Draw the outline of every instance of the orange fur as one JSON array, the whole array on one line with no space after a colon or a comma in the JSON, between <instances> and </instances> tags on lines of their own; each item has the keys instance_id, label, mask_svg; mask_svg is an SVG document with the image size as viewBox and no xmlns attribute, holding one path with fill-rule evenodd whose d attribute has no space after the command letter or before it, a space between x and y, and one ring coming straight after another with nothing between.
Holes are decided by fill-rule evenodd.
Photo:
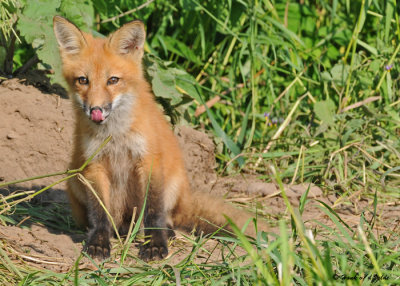
<instances>
[{"instance_id":1,"label":"orange fur","mask_svg":"<svg viewBox=\"0 0 400 286\"><path fill-rule=\"evenodd\" d=\"M141 62L145 34L143 24L137 21L128 23L107 38L94 38L91 34L84 33L65 19L55 16L54 21L55 33L60 46L64 76L70 88L70 95L74 103L76 120L74 151L70 168L78 168L110 134L114 137L82 173L90 181L118 227L122 228L130 221L133 208L141 209L147 186L150 186L146 208L147 221L148 226L165 226L184 229L190 231L195 227L197 232L203 231L209 233L226 223L223 213L231 217L241 226L250 216L239 211L217 199L191 191L178 142L162 112L156 103L150 87L143 75ZM68 192L74 217L80 225L89 225L88 252L94 256L107 256L110 250L106 243L108 232L100 224L107 224L107 220L92 194L76 179L69 181ZM142 257L151 259L165 256L165 233L153 231L150 244L154 249L143 249ZM102 121L97 117L99 113L106 118ZM110 83L112 76L115 83Z\"/></svg>"}]
</instances>

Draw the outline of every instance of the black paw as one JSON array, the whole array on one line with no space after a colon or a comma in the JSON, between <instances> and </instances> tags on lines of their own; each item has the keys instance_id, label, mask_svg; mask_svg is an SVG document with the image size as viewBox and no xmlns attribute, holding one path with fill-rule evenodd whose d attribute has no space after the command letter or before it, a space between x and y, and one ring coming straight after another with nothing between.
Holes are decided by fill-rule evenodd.
<instances>
[{"instance_id":1,"label":"black paw","mask_svg":"<svg viewBox=\"0 0 400 286\"><path fill-rule=\"evenodd\" d=\"M130 225L125 223L124 223L119 227L118 232L120 236L126 236L128 234ZM114 237L117 238L117 236L115 232L114 233Z\"/></svg>"},{"instance_id":2,"label":"black paw","mask_svg":"<svg viewBox=\"0 0 400 286\"><path fill-rule=\"evenodd\" d=\"M140 248L139 257L143 260L145 261L158 260L165 258L168 254L168 252L167 241L161 241L155 242L157 241L150 240L150 242L142 244Z\"/></svg>"},{"instance_id":3,"label":"black paw","mask_svg":"<svg viewBox=\"0 0 400 286\"><path fill-rule=\"evenodd\" d=\"M170 238L172 239L176 237L175 231L171 229L168 229L167 234L169 239Z\"/></svg>"},{"instance_id":4,"label":"black paw","mask_svg":"<svg viewBox=\"0 0 400 286\"><path fill-rule=\"evenodd\" d=\"M176 236L174 229L173 231L173 226L171 224L167 224L167 237L173 239L171 238L175 238Z\"/></svg>"},{"instance_id":5,"label":"black paw","mask_svg":"<svg viewBox=\"0 0 400 286\"><path fill-rule=\"evenodd\" d=\"M95 232L89 234L87 242L83 249L83 251L93 258L97 258L103 260L109 257L110 255L110 251L111 247L109 238L109 234L106 232L95 231Z\"/></svg>"}]
</instances>

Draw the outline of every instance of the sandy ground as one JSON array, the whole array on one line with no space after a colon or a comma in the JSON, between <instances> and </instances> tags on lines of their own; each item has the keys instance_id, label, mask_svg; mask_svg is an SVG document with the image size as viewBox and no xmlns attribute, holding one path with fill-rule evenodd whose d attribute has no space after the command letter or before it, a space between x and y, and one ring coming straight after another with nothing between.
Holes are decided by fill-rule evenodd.
<instances>
[{"instance_id":1,"label":"sandy ground","mask_svg":"<svg viewBox=\"0 0 400 286\"><path fill-rule=\"evenodd\" d=\"M40 175L66 170L72 143L73 117L70 101L48 90L44 93L35 87L22 84L17 78L0 83L0 183ZM256 207L262 218L269 222L272 231L276 231L279 219L289 217L287 210L277 186L273 183L266 183L258 179L256 175L240 175L232 177L218 177L215 171L216 163L214 155L215 147L210 137L204 133L188 127L180 127L175 130L183 150L192 188L224 196L227 200ZM45 268L62 272L70 270L82 250L82 241L85 237L83 233L75 230L72 223L71 229L63 230L57 229L57 218L51 224L33 222L31 215L27 214L15 225L0 225L0 236L2 247L12 254L10 258L21 263L26 263L38 268ZM334 195L326 196L317 186L312 186L309 195L309 200L302 218L310 228L318 227L317 221L332 226L330 219L319 207L321 201L331 206L336 202L335 210L350 227L354 228L359 224L361 212L372 209L370 200L355 197L353 201L337 205L337 199ZM70 222L68 204L64 192L65 184L59 184L31 201L32 206L47 209L56 208L55 212ZM400 206L388 204L378 210L380 217L376 229L383 231L387 228L393 228L398 224L400 216ZM177 239L171 242L169 264L174 265L180 261L189 253L193 245L180 234ZM1 196L22 191L36 190L63 177L53 177L33 181L1 189ZM308 186L286 186L288 196L293 206L298 206L300 197ZM201 261L218 261L219 251L214 251L211 256L200 251L197 258ZM218 248L218 241L210 240L204 245L207 250ZM90 264L82 260L80 268L91 268ZM137 247L132 246L132 252L137 254ZM365 211L366 218L370 217L370 211Z\"/></svg>"}]
</instances>

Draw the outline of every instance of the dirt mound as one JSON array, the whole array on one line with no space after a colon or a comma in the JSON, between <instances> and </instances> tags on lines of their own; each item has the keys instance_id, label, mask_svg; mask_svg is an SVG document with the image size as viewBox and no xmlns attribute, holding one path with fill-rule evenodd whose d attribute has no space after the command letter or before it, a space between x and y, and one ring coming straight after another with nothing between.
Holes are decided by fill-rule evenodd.
<instances>
[{"instance_id":1,"label":"dirt mound","mask_svg":"<svg viewBox=\"0 0 400 286\"><path fill-rule=\"evenodd\" d=\"M0 179L3 181L9 181L66 170L68 165L69 156L72 144L72 110L71 106L67 100L62 99L57 95L44 94L34 87L20 84L17 79L2 82L0 89L0 134L0 154L3 154L0 166ZM41 181L32 183L47 184L54 182L54 178L39 180ZM23 184L25 186L31 186L32 182Z\"/></svg>"},{"instance_id":2,"label":"dirt mound","mask_svg":"<svg viewBox=\"0 0 400 286\"><path fill-rule=\"evenodd\" d=\"M192 189L203 191L210 190L212 185L216 182L217 178L215 170L216 166L215 153L215 146L211 138L206 133L198 131L186 126L180 126L175 129L181 148L184 154L185 162L185 166L187 170L191 184Z\"/></svg>"}]
</instances>

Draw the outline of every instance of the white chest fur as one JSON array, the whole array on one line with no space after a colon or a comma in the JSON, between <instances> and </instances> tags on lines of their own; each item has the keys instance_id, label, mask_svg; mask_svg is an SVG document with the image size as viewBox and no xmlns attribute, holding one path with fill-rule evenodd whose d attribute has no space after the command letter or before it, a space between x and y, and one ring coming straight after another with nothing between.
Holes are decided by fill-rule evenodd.
<instances>
[{"instance_id":1,"label":"white chest fur","mask_svg":"<svg viewBox=\"0 0 400 286\"><path fill-rule=\"evenodd\" d=\"M96 156L93 160L94 161L101 159L105 159L110 163L109 167L111 178L112 189L116 191L121 190L127 187L127 183L132 170L140 158L143 157L146 152L146 141L144 137L139 134L132 134L128 135L113 137L110 141ZM88 159L104 141L106 137L98 138L86 138L84 140L85 155Z\"/></svg>"},{"instance_id":2,"label":"white chest fur","mask_svg":"<svg viewBox=\"0 0 400 286\"><path fill-rule=\"evenodd\" d=\"M143 156L146 152L146 142L145 138L141 135L137 133L131 133L133 134L121 135L114 135L104 148L100 152L94 159L105 156L109 157L110 161L116 161L128 158L135 159ZM93 136L85 136L83 139L84 155L86 159L90 157L101 145L107 137L102 134L97 134Z\"/></svg>"}]
</instances>

